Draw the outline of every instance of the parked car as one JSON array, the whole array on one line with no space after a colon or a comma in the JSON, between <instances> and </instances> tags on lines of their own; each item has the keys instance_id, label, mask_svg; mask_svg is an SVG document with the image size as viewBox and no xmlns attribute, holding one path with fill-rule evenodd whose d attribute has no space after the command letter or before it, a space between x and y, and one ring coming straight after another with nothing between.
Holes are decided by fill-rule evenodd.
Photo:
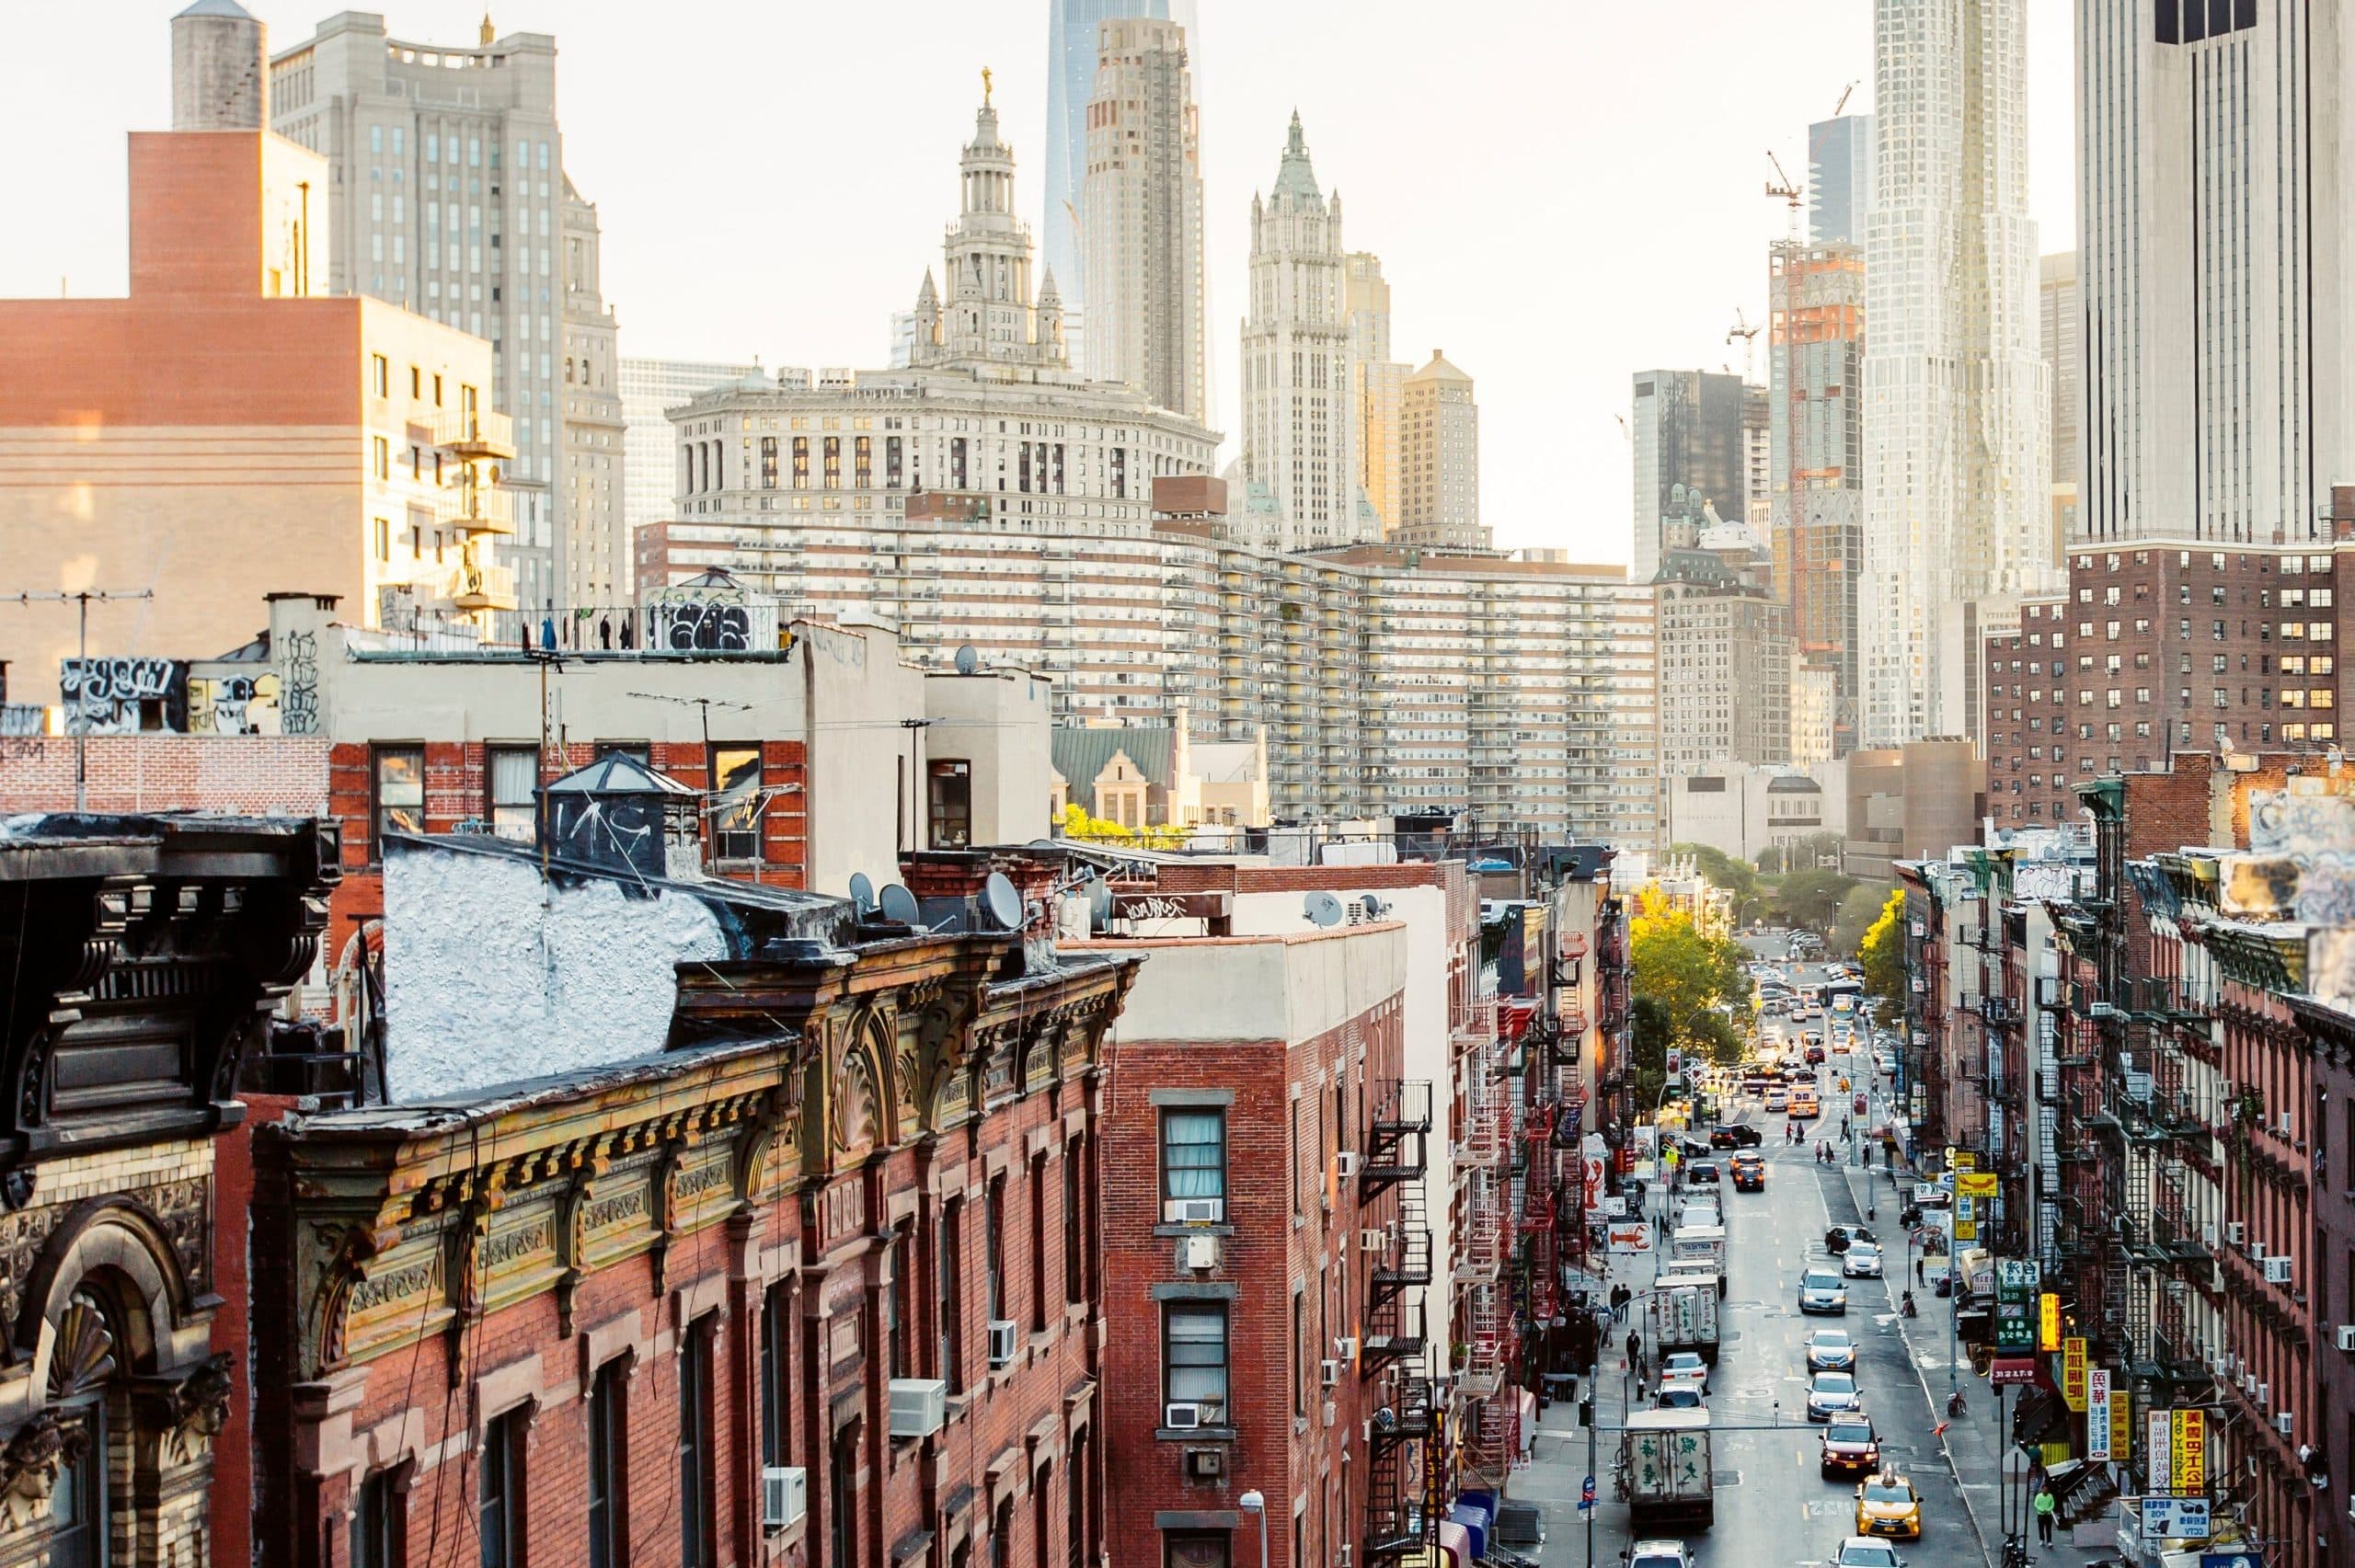
<instances>
[{"instance_id":1,"label":"parked car","mask_svg":"<svg viewBox=\"0 0 2355 1568\"><path fill-rule=\"evenodd\" d=\"M1647 1539L1636 1542L1633 1546L1623 1551L1624 1568L1695 1568L1694 1561L1688 1550L1682 1542L1664 1539Z\"/></svg>"},{"instance_id":2,"label":"parked car","mask_svg":"<svg viewBox=\"0 0 2355 1568\"><path fill-rule=\"evenodd\" d=\"M1883 1262L1879 1247L1872 1242L1855 1241L1843 1255L1842 1274L1845 1278L1881 1278L1884 1273Z\"/></svg>"},{"instance_id":3,"label":"parked car","mask_svg":"<svg viewBox=\"0 0 2355 1568\"><path fill-rule=\"evenodd\" d=\"M1853 1373L1826 1371L1815 1375L1811 1381L1806 1402L1806 1417L1810 1424L1824 1424L1842 1413L1860 1412L1862 1408L1861 1394Z\"/></svg>"},{"instance_id":4,"label":"parked car","mask_svg":"<svg viewBox=\"0 0 2355 1568\"><path fill-rule=\"evenodd\" d=\"M1701 1356L1694 1352L1681 1351L1669 1354L1661 1362L1659 1377L1659 1386L1664 1391L1673 1386L1687 1385L1696 1388L1704 1394L1707 1393L1708 1368Z\"/></svg>"},{"instance_id":5,"label":"parked car","mask_svg":"<svg viewBox=\"0 0 2355 1568\"><path fill-rule=\"evenodd\" d=\"M1706 1409L1705 1397L1701 1390L1690 1385L1679 1384L1660 1389L1653 1402L1653 1409Z\"/></svg>"},{"instance_id":6,"label":"parked car","mask_svg":"<svg viewBox=\"0 0 2355 1568\"><path fill-rule=\"evenodd\" d=\"M1877 1432L1868 1419L1859 1414L1835 1416L1827 1424L1820 1451L1820 1473L1825 1480L1840 1475L1869 1475L1879 1467L1880 1452Z\"/></svg>"},{"instance_id":7,"label":"parked car","mask_svg":"<svg viewBox=\"0 0 2355 1568\"><path fill-rule=\"evenodd\" d=\"M1845 1330L1816 1330L1805 1343L1806 1369L1810 1374L1824 1370L1846 1370L1855 1368L1856 1354L1856 1345Z\"/></svg>"}]
</instances>

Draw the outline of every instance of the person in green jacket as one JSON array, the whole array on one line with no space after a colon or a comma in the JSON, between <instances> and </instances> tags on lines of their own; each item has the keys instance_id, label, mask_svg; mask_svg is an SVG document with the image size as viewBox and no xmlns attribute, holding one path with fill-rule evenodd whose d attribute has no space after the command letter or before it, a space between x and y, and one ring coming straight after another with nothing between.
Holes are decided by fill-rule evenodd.
<instances>
[{"instance_id":1,"label":"person in green jacket","mask_svg":"<svg viewBox=\"0 0 2355 1568\"><path fill-rule=\"evenodd\" d=\"M2048 1482L2039 1486L2033 1498L2032 1505L2035 1516L2039 1543L2046 1546L2052 1545L2057 1501Z\"/></svg>"}]
</instances>

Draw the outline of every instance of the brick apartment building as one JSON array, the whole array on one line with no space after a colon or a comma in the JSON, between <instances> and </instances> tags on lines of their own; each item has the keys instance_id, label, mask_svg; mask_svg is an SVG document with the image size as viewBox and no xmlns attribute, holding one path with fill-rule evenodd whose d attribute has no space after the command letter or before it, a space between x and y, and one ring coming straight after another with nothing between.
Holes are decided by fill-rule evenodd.
<instances>
[{"instance_id":1,"label":"brick apartment building","mask_svg":"<svg viewBox=\"0 0 2355 1568\"><path fill-rule=\"evenodd\" d=\"M1385 922L1259 935L1101 938L1083 949L1147 956L1108 1059L1118 1093L1105 1120L1105 1312L1135 1329L1109 1344L1106 1367L1109 1536L1144 1556L1200 1568L1244 1562L1257 1523L1237 1509L1246 1490L1265 1496L1271 1565L1337 1562L1346 1548L1376 1561L1412 1547L1422 1504L1407 1453L1436 1440L1421 1294L1433 1276L1432 1241L1422 1199L1431 1086L1403 1080L1407 928Z\"/></svg>"},{"instance_id":2,"label":"brick apartment building","mask_svg":"<svg viewBox=\"0 0 2355 1568\"><path fill-rule=\"evenodd\" d=\"M1131 955L1046 951L963 913L990 869L1009 869L1038 899L1058 867L956 853L910 863L926 925L904 925L819 896L730 881L661 882L661 848L618 839L598 859L563 859L546 884L529 847L460 837L395 841L388 859L390 1058L409 1104L293 1116L258 1138L254 1302L261 1448L258 1561L333 1568L545 1562L934 1564L1098 1562L1105 1545L1097 1401L1106 1325L1096 1259L1105 1036L1136 972ZM522 973L501 964L499 933L543 921L587 939L535 945ZM545 1076L507 1083L483 1052L505 1043ZM447 931L405 921L411 887L440 902ZM511 1039L499 1006L546 1018L536 1040Z\"/></svg>"}]
</instances>

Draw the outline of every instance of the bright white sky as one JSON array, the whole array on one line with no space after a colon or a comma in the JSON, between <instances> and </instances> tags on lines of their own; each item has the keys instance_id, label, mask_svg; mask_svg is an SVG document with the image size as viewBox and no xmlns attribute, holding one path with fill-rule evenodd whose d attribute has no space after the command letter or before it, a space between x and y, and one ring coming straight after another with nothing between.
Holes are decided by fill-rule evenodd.
<instances>
[{"instance_id":1,"label":"bright white sky","mask_svg":"<svg viewBox=\"0 0 2355 1568\"><path fill-rule=\"evenodd\" d=\"M1724 342L1736 309L1763 318L1766 245L1783 233L1786 209L1763 197L1769 145L1804 179L1805 128L1860 78L1850 109L1870 108L1871 0L1202 0L1195 81L1201 109L1217 413L1233 430L1250 195L1272 181L1289 113L1301 111L1321 183L1345 196L1347 244L1380 254L1394 292L1394 354L1418 363L1435 347L1476 378L1482 418L1483 514L1500 544L1565 546L1585 560L1626 559L1630 459L1618 426L1637 368L1743 366L1740 345ZM556 33L568 168L603 214L605 293L619 313L624 354L867 367L885 361L890 312L908 307L958 204L954 167L988 65L1035 229L1042 190L1047 0L500 0L498 28ZM186 0L75 0L74 5L13 7L0 143L20 153L0 173L0 296L119 293L126 287L123 132L169 125L168 18ZM2047 251L2072 246L2070 0L2030 0L2034 208ZM483 11L477 0L408 0L386 10L394 35L418 42L470 43ZM247 0L283 49L333 9Z\"/></svg>"}]
</instances>

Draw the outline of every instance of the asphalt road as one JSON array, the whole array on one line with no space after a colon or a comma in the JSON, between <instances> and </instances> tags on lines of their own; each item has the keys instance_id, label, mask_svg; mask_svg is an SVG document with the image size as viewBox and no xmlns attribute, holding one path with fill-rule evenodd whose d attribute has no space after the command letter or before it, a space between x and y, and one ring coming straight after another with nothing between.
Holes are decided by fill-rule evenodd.
<instances>
[{"instance_id":1,"label":"asphalt road","mask_svg":"<svg viewBox=\"0 0 2355 1568\"><path fill-rule=\"evenodd\" d=\"M1849 1281L1850 1306L1844 1320L1801 1317L1797 1309L1798 1276L1832 1222L1861 1219L1840 1168L1816 1164L1811 1150L1780 1143L1780 1118L1739 1096L1728 1119L1754 1121L1767 1132L1768 1181L1762 1194L1724 1193L1731 1256L1719 1362L1711 1382L1717 1500L1716 1525L1691 1543L1703 1568L1828 1564L1853 1527L1854 1483L1819 1478L1820 1431L1805 1421L1804 1340L1816 1327L1844 1326L1860 1345L1859 1379L1888 1459L1913 1480L1924 1497L1923 1540L1899 1546L1908 1568L1987 1568L1935 1429L1939 1418L1897 1331L1896 1308L1904 1248L1892 1215L1871 1221L1893 1245L1890 1279ZM1574 1505L1586 1461L1586 1436L1568 1406L1556 1406L1544 1419L1532 1470L1512 1492L1543 1503L1550 1533L1540 1557L1547 1568L1573 1568L1587 1562L1587 1536ZM1612 1568L1629 1539L1625 1506L1611 1500L1608 1432L1604 1434L1594 1560ZM1616 1426L1629 1391L1620 1353L1604 1368L1603 1423ZM1623 1260L1617 1273L1640 1287L1649 1276L1649 1260ZM1844 1067L1837 1054L1826 1066L1827 1087Z\"/></svg>"}]
</instances>

